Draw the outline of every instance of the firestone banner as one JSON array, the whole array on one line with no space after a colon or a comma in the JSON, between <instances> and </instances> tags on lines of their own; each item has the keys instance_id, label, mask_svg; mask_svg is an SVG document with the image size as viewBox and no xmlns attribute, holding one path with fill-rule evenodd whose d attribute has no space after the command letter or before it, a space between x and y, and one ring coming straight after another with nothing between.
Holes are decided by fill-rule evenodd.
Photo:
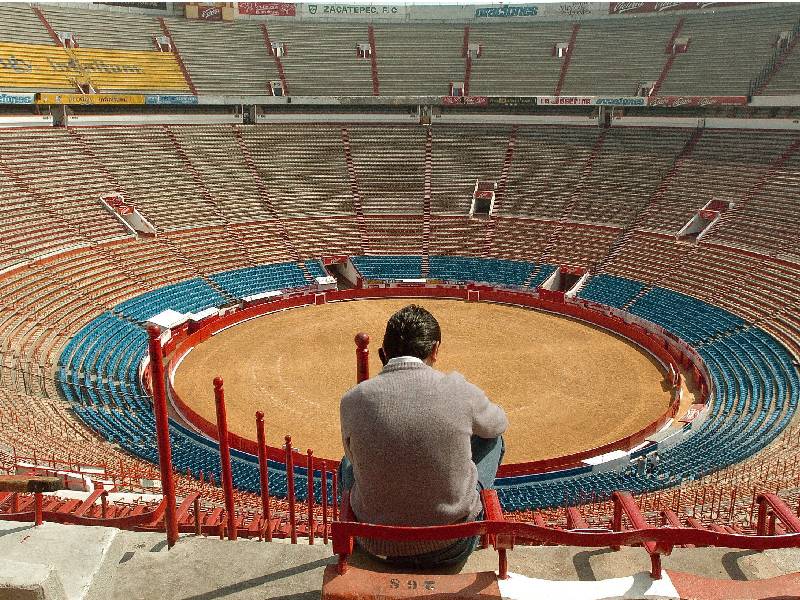
<instances>
[{"instance_id":1,"label":"firestone banner","mask_svg":"<svg viewBox=\"0 0 800 600\"><path fill-rule=\"evenodd\" d=\"M141 95L96 94L75 94L37 93L36 104L55 104L78 105L120 105L145 104L145 96Z\"/></svg>"}]
</instances>

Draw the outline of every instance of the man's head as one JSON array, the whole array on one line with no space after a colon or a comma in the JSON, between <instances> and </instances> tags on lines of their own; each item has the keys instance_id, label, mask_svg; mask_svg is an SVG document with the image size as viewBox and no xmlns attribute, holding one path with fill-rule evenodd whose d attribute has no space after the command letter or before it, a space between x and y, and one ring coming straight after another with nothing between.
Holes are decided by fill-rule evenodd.
<instances>
[{"instance_id":1,"label":"man's head","mask_svg":"<svg viewBox=\"0 0 800 600\"><path fill-rule=\"evenodd\" d=\"M441 340L441 332L439 324L433 315L425 309L417 305L411 304L393 314L387 323L381 351L381 358L387 360L401 356L414 356L431 365L436 361Z\"/></svg>"}]
</instances>

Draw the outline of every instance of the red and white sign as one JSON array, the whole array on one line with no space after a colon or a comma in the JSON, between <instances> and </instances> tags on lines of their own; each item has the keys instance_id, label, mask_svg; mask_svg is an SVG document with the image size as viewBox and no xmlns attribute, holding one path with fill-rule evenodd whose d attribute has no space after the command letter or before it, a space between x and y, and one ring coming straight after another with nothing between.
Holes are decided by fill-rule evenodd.
<instances>
[{"instance_id":1,"label":"red and white sign","mask_svg":"<svg viewBox=\"0 0 800 600\"><path fill-rule=\"evenodd\" d=\"M296 5L292 3L266 2L238 2L238 10L239 14L248 15L269 16L296 17Z\"/></svg>"},{"instance_id":2,"label":"red and white sign","mask_svg":"<svg viewBox=\"0 0 800 600\"><path fill-rule=\"evenodd\" d=\"M656 96L649 98L648 106L679 107L732 106L737 105L742 106L747 105L747 96Z\"/></svg>"}]
</instances>

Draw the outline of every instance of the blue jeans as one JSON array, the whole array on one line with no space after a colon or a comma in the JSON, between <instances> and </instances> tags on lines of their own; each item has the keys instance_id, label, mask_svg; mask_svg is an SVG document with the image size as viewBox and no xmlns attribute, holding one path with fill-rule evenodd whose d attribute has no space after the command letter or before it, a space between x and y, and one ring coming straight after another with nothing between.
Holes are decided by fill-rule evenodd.
<instances>
[{"instance_id":1,"label":"blue jeans","mask_svg":"<svg viewBox=\"0 0 800 600\"><path fill-rule=\"evenodd\" d=\"M407 556L387 557L386 562L395 565L415 569L435 567L444 567L457 564L467 559L474 549L479 541L478 537L457 539L452 545L432 552L416 555ZM492 488L505 452L505 444L502 437L488 439L471 436L472 459L477 469L478 481L477 485L478 491ZM339 467L338 479L342 490L351 490L355 479L351 462L344 456ZM484 515L482 511L475 520L482 520Z\"/></svg>"}]
</instances>

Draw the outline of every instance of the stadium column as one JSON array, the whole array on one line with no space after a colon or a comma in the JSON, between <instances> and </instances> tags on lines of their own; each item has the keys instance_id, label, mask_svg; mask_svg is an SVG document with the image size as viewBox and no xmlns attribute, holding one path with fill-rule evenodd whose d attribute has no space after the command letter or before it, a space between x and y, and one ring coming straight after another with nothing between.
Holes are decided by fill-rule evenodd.
<instances>
[{"instance_id":1,"label":"stadium column","mask_svg":"<svg viewBox=\"0 0 800 600\"><path fill-rule=\"evenodd\" d=\"M177 521L175 492L168 422L164 367L162 349L160 339L160 330L157 326L153 325L148 328L149 340L149 353L151 373L151 380L159 457L159 466L161 477L163 498L166 504L165 518L168 548L173 547L178 538L178 526Z\"/></svg>"},{"instance_id":2,"label":"stadium column","mask_svg":"<svg viewBox=\"0 0 800 600\"><path fill-rule=\"evenodd\" d=\"M229 540L236 540L238 536L233 493L233 487L227 418L222 377L216 377L213 382L214 386L221 467L222 473L222 484L227 517L228 536Z\"/></svg>"},{"instance_id":3,"label":"stadium column","mask_svg":"<svg viewBox=\"0 0 800 600\"><path fill-rule=\"evenodd\" d=\"M357 384L369 378L369 365L368 361L369 357L369 352L368 345L370 341L370 338L368 334L362 332L355 335L357 367Z\"/></svg>"}]
</instances>

